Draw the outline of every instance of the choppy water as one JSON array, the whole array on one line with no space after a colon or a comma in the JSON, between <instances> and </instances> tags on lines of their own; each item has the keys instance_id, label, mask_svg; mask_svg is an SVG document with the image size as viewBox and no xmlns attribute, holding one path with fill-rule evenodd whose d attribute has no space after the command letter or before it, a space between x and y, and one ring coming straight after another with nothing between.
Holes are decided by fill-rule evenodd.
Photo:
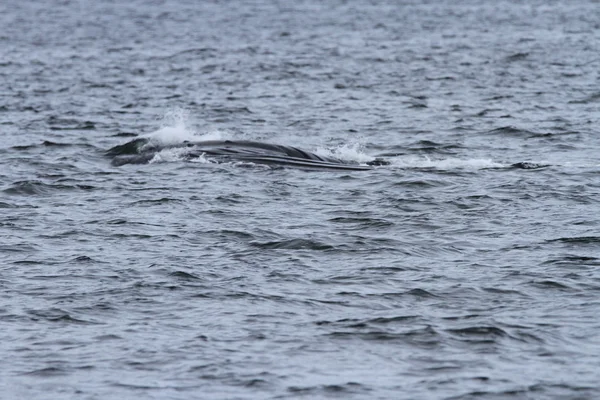
<instances>
[{"instance_id":1,"label":"choppy water","mask_svg":"<svg viewBox=\"0 0 600 400\"><path fill-rule=\"evenodd\" d=\"M600 172L598 130L600 111L600 3L596 1L313 1L28 1L4 0L0 5L0 351L0 397L8 399L223 399L316 398L421 399L591 399L600 396ZM113 167L102 152L141 133L170 144L193 138L248 139L287 144L361 163L382 155L393 165L357 172L324 172L183 160L176 151L164 151L149 164Z\"/></svg>"}]
</instances>

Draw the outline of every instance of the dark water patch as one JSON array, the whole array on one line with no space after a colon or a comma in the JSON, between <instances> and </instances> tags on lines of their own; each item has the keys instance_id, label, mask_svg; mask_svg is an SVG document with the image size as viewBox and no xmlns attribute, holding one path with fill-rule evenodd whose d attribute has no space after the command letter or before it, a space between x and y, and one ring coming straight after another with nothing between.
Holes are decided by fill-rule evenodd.
<instances>
[{"instance_id":1,"label":"dark water patch","mask_svg":"<svg viewBox=\"0 0 600 400\"><path fill-rule=\"evenodd\" d=\"M212 112L218 114L223 114L227 115L232 114L252 114L252 111L246 107L227 107L224 106L220 107L214 107L209 110Z\"/></svg>"},{"instance_id":2,"label":"dark water patch","mask_svg":"<svg viewBox=\"0 0 600 400\"><path fill-rule=\"evenodd\" d=\"M75 146L92 146L88 144L84 144L64 143L56 142L45 140L38 144L22 145L12 146L11 149L16 150L29 150L34 148L43 147L50 147L63 148Z\"/></svg>"},{"instance_id":3,"label":"dark water patch","mask_svg":"<svg viewBox=\"0 0 600 400\"><path fill-rule=\"evenodd\" d=\"M505 137L525 138L530 137L538 133L523 129L512 126L504 126L497 128L493 129L486 132L486 134L492 135L507 136Z\"/></svg>"},{"instance_id":4,"label":"dark water patch","mask_svg":"<svg viewBox=\"0 0 600 400\"><path fill-rule=\"evenodd\" d=\"M101 342L106 341L119 340L123 340L124 338L118 335L112 334L103 334L92 338L94 339Z\"/></svg>"},{"instance_id":5,"label":"dark water patch","mask_svg":"<svg viewBox=\"0 0 600 400\"><path fill-rule=\"evenodd\" d=\"M71 372L70 369L58 367L48 367L40 369L24 373L23 375L33 376L38 377L44 378L55 377L66 376L72 373Z\"/></svg>"},{"instance_id":6,"label":"dark water patch","mask_svg":"<svg viewBox=\"0 0 600 400\"><path fill-rule=\"evenodd\" d=\"M567 103L569 104L587 104L600 102L600 92L598 92L590 95L582 99L578 100L572 100Z\"/></svg>"},{"instance_id":7,"label":"dark water patch","mask_svg":"<svg viewBox=\"0 0 600 400\"><path fill-rule=\"evenodd\" d=\"M433 349L439 347L443 342L443 336L435 329L429 325L424 327L414 328L401 332L389 330L376 330L369 328L364 328L361 324L356 328L346 328L353 330L335 331L323 335L330 339L340 340L363 341L381 344L395 343L399 345L404 344L409 344L418 348L427 349Z\"/></svg>"},{"instance_id":8,"label":"dark water patch","mask_svg":"<svg viewBox=\"0 0 600 400\"><path fill-rule=\"evenodd\" d=\"M331 250L335 248L334 246L320 241L308 239L291 239L274 241L266 242L249 242L252 246L264 249L276 249L299 250L315 250L320 251L327 250Z\"/></svg>"},{"instance_id":9,"label":"dark water patch","mask_svg":"<svg viewBox=\"0 0 600 400\"><path fill-rule=\"evenodd\" d=\"M324 320L314 322L315 325L320 326L334 326L339 327L362 328L367 327L370 325L412 325L421 318L415 315L408 315L406 316L380 317L363 319L349 318L332 321Z\"/></svg>"},{"instance_id":10,"label":"dark water patch","mask_svg":"<svg viewBox=\"0 0 600 400\"><path fill-rule=\"evenodd\" d=\"M68 262L81 263L97 263L100 261L95 260L92 258L88 256L82 255L84 256L78 256Z\"/></svg>"},{"instance_id":11,"label":"dark water patch","mask_svg":"<svg viewBox=\"0 0 600 400\"><path fill-rule=\"evenodd\" d=\"M450 321L456 321L469 320L474 319L481 318L482 314L462 314L460 315L456 315L446 316L442 317L442 319Z\"/></svg>"},{"instance_id":12,"label":"dark water patch","mask_svg":"<svg viewBox=\"0 0 600 400\"><path fill-rule=\"evenodd\" d=\"M134 137L138 136L138 134L133 132L121 132L111 135L111 137L126 137L124 138Z\"/></svg>"},{"instance_id":13,"label":"dark water patch","mask_svg":"<svg viewBox=\"0 0 600 400\"><path fill-rule=\"evenodd\" d=\"M561 243L569 245L600 245L600 236L580 236L578 237L565 237L553 239L546 240L546 243Z\"/></svg>"},{"instance_id":14,"label":"dark water patch","mask_svg":"<svg viewBox=\"0 0 600 400\"><path fill-rule=\"evenodd\" d=\"M20 151L24 150L28 150L40 146L37 144L32 144L30 145L20 145L12 146L11 149Z\"/></svg>"},{"instance_id":15,"label":"dark water patch","mask_svg":"<svg viewBox=\"0 0 600 400\"><path fill-rule=\"evenodd\" d=\"M175 203L183 203L183 200L180 199L164 197L165 198L153 199L148 199L136 201L129 204L129 206L141 206L145 207Z\"/></svg>"},{"instance_id":16,"label":"dark water patch","mask_svg":"<svg viewBox=\"0 0 600 400\"><path fill-rule=\"evenodd\" d=\"M199 57L202 59L207 58L211 58L215 57L218 52L217 49L209 47L200 47L198 48L192 48L184 50L179 51L173 54L165 56L154 56L155 58L171 60L175 58L185 58L190 57L195 60Z\"/></svg>"},{"instance_id":17,"label":"dark water patch","mask_svg":"<svg viewBox=\"0 0 600 400\"><path fill-rule=\"evenodd\" d=\"M542 337L543 333L542 333L537 329L528 328L526 329L516 329L511 331L511 338L526 344L545 344L547 341ZM533 330L535 333L530 332Z\"/></svg>"},{"instance_id":18,"label":"dark water patch","mask_svg":"<svg viewBox=\"0 0 600 400\"><path fill-rule=\"evenodd\" d=\"M421 332L414 331L405 333L396 333L384 331L369 331L365 332L347 331L337 331L327 334L327 337L339 339L348 339L353 340L355 339L367 341L382 342L405 342L413 340L415 336L420 336Z\"/></svg>"},{"instance_id":19,"label":"dark water patch","mask_svg":"<svg viewBox=\"0 0 600 400\"><path fill-rule=\"evenodd\" d=\"M365 267L360 269L360 271L365 271L369 273L373 273L378 274L389 276L395 275L402 272L408 271L414 269L409 267L393 266L378 266L376 267Z\"/></svg>"},{"instance_id":20,"label":"dark water patch","mask_svg":"<svg viewBox=\"0 0 600 400\"><path fill-rule=\"evenodd\" d=\"M433 154L452 155L456 154L456 151L461 149L464 147L455 143L440 143L428 140L421 140L417 142L410 145L405 148L405 151L409 153L426 154Z\"/></svg>"},{"instance_id":21,"label":"dark water patch","mask_svg":"<svg viewBox=\"0 0 600 400\"><path fill-rule=\"evenodd\" d=\"M491 101L504 100L511 99L515 97L514 95L498 95L487 98L484 98L483 101Z\"/></svg>"},{"instance_id":22,"label":"dark water patch","mask_svg":"<svg viewBox=\"0 0 600 400\"><path fill-rule=\"evenodd\" d=\"M597 251L600 246L600 236L574 236L572 237L561 237L554 239L549 239L544 241L539 244L539 247L544 248L563 249L569 252L588 252L581 255L588 256L590 251ZM582 203L587 205L587 202ZM573 199L569 200L573 202Z\"/></svg>"},{"instance_id":23,"label":"dark water patch","mask_svg":"<svg viewBox=\"0 0 600 400\"><path fill-rule=\"evenodd\" d=\"M106 88L107 89L114 89L114 86L108 83L104 82L96 82L83 79L81 83L84 84L87 89L102 89Z\"/></svg>"},{"instance_id":24,"label":"dark water patch","mask_svg":"<svg viewBox=\"0 0 600 400\"><path fill-rule=\"evenodd\" d=\"M382 237L368 237L354 234L356 235L348 235L352 238L345 243L336 245L332 250L333 251L340 254L344 253L360 255L373 255L379 252L385 252L386 254L409 255L416 255L423 250L414 244L412 244L390 238Z\"/></svg>"},{"instance_id":25,"label":"dark water patch","mask_svg":"<svg viewBox=\"0 0 600 400\"><path fill-rule=\"evenodd\" d=\"M437 77L425 77L426 80L431 81L452 81L456 80L456 77L452 76L441 76Z\"/></svg>"},{"instance_id":26,"label":"dark water patch","mask_svg":"<svg viewBox=\"0 0 600 400\"><path fill-rule=\"evenodd\" d=\"M434 294L426 290L420 288L416 288L410 290L406 292L406 294L419 298L430 298L439 297Z\"/></svg>"},{"instance_id":27,"label":"dark water patch","mask_svg":"<svg viewBox=\"0 0 600 400\"><path fill-rule=\"evenodd\" d=\"M12 264L19 265L43 265L47 264L47 261L45 260L16 260L18 261L13 261Z\"/></svg>"},{"instance_id":28,"label":"dark water patch","mask_svg":"<svg viewBox=\"0 0 600 400\"><path fill-rule=\"evenodd\" d=\"M367 320L367 323L377 324L381 324L388 325L386 324L407 323L413 323L420 318L420 316L412 315L405 316L383 317L378 317Z\"/></svg>"},{"instance_id":29,"label":"dark water patch","mask_svg":"<svg viewBox=\"0 0 600 400\"><path fill-rule=\"evenodd\" d=\"M369 295L367 296L376 298L380 297L384 299L414 298L419 299L424 299L437 298L438 296L428 291L418 288L414 288L416 289L411 289L406 291L390 292L386 292L375 294Z\"/></svg>"},{"instance_id":30,"label":"dark water patch","mask_svg":"<svg viewBox=\"0 0 600 400\"><path fill-rule=\"evenodd\" d=\"M221 195L216 198L217 201L227 204L239 204L243 203L246 198L242 195L236 193L232 193L232 194L225 195Z\"/></svg>"},{"instance_id":31,"label":"dark water patch","mask_svg":"<svg viewBox=\"0 0 600 400\"><path fill-rule=\"evenodd\" d=\"M545 164L530 162L519 162L510 165L510 168L515 169L524 169L528 170L535 169L540 169L545 168L550 166L550 164Z\"/></svg>"},{"instance_id":32,"label":"dark water patch","mask_svg":"<svg viewBox=\"0 0 600 400\"><path fill-rule=\"evenodd\" d=\"M377 154L377 157L390 158L394 157L398 157L403 156L409 154L407 151L391 151L387 152L382 152Z\"/></svg>"},{"instance_id":33,"label":"dark water patch","mask_svg":"<svg viewBox=\"0 0 600 400\"><path fill-rule=\"evenodd\" d=\"M366 228L371 227L385 227L392 226L395 224L384 219L372 218L364 218L342 217L338 217L327 220L334 223L347 224L352 224L357 226Z\"/></svg>"},{"instance_id":34,"label":"dark water patch","mask_svg":"<svg viewBox=\"0 0 600 400\"><path fill-rule=\"evenodd\" d=\"M278 295L266 294L253 293L245 291L236 291L238 292L224 294L221 296L216 296L225 299L240 299L252 301L266 301L270 302L283 303L289 301L286 297Z\"/></svg>"},{"instance_id":35,"label":"dark water patch","mask_svg":"<svg viewBox=\"0 0 600 400\"><path fill-rule=\"evenodd\" d=\"M89 121L81 121L76 119L51 116L46 119L47 124L49 125L49 129L54 130L92 130L96 129L96 123Z\"/></svg>"},{"instance_id":36,"label":"dark water patch","mask_svg":"<svg viewBox=\"0 0 600 400\"><path fill-rule=\"evenodd\" d=\"M77 325L94 325L99 323L97 322L89 321L73 317L65 311L60 309L52 308L54 309L38 310L28 310L27 313L33 321L37 321L42 320L54 323L58 323L70 325L72 324Z\"/></svg>"},{"instance_id":37,"label":"dark water patch","mask_svg":"<svg viewBox=\"0 0 600 400\"><path fill-rule=\"evenodd\" d=\"M527 59L530 55L530 53L526 52L518 52L520 53L515 53L506 57L505 60L505 61L510 63L520 61Z\"/></svg>"},{"instance_id":38,"label":"dark water patch","mask_svg":"<svg viewBox=\"0 0 600 400\"><path fill-rule=\"evenodd\" d=\"M25 243L11 244L0 244L0 253L4 252L9 253L29 253L29 254L37 252L40 249L35 245Z\"/></svg>"},{"instance_id":39,"label":"dark water patch","mask_svg":"<svg viewBox=\"0 0 600 400\"><path fill-rule=\"evenodd\" d=\"M427 109L428 107L427 102L423 101L418 101L420 100L413 99L413 100L405 102L402 103L407 104L407 108L412 109Z\"/></svg>"},{"instance_id":40,"label":"dark water patch","mask_svg":"<svg viewBox=\"0 0 600 400\"><path fill-rule=\"evenodd\" d=\"M562 384L538 383L539 384L529 385L524 388L503 390L494 391L490 390L481 390L471 391L464 394L448 397L447 400L478 400L482 399L497 400L526 399L538 398L542 399L551 398L577 399L578 400L595 398L600 392L598 388L591 386L579 386L566 383Z\"/></svg>"},{"instance_id":41,"label":"dark water patch","mask_svg":"<svg viewBox=\"0 0 600 400\"><path fill-rule=\"evenodd\" d=\"M531 296L526 293L513 289L506 289L494 287L483 287L482 290L483 290L490 293L503 295L512 297L514 296L530 298Z\"/></svg>"},{"instance_id":42,"label":"dark water patch","mask_svg":"<svg viewBox=\"0 0 600 400\"><path fill-rule=\"evenodd\" d=\"M456 338L466 342L486 344L498 343L498 340L502 338L508 338L509 334L502 329L494 326L471 326L471 327L452 329L446 329L445 331Z\"/></svg>"},{"instance_id":43,"label":"dark water patch","mask_svg":"<svg viewBox=\"0 0 600 400\"><path fill-rule=\"evenodd\" d=\"M245 379L239 380L231 384L235 385L250 388L257 388L266 389L270 387L272 387L272 383L267 380L263 379L255 378L251 378L249 379Z\"/></svg>"},{"instance_id":44,"label":"dark water patch","mask_svg":"<svg viewBox=\"0 0 600 400\"><path fill-rule=\"evenodd\" d=\"M42 146L49 147L69 147L73 145L74 144L66 143L60 143L46 140L42 142Z\"/></svg>"},{"instance_id":45,"label":"dark water patch","mask_svg":"<svg viewBox=\"0 0 600 400\"><path fill-rule=\"evenodd\" d=\"M543 262L541 265L554 266L562 268L577 269L589 267L595 267L600 266L600 258L594 257L574 255L567 255L559 257L554 257L548 260Z\"/></svg>"},{"instance_id":46,"label":"dark water patch","mask_svg":"<svg viewBox=\"0 0 600 400\"><path fill-rule=\"evenodd\" d=\"M202 234L211 235L221 238L229 240L236 240L245 242L249 241L256 240L256 236L248 232L226 229L220 230L212 230L200 233ZM274 234L270 232L261 232L260 231L261 235L266 235L271 236Z\"/></svg>"},{"instance_id":47,"label":"dark water patch","mask_svg":"<svg viewBox=\"0 0 600 400\"><path fill-rule=\"evenodd\" d=\"M537 281L534 281L529 284L536 288L545 290L549 290L568 291L566 292L575 291L579 291L579 289L574 288L570 286L565 283L558 282L553 280L541 280Z\"/></svg>"},{"instance_id":48,"label":"dark water patch","mask_svg":"<svg viewBox=\"0 0 600 400\"><path fill-rule=\"evenodd\" d=\"M326 278L312 280L312 283L317 284L328 284L343 285L360 284L364 283L364 277L360 276L348 275L337 275Z\"/></svg>"},{"instance_id":49,"label":"dark water patch","mask_svg":"<svg viewBox=\"0 0 600 400\"><path fill-rule=\"evenodd\" d=\"M373 390L367 386L354 382L349 382L344 384L336 384L312 386L290 386L286 389L290 394L301 396L317 397L326 396L326 397L333 396L337 397L340 396L348 396L356 394L366 395Z\"/></svg>"},{"instance_id":50,"label":"dark water patch","mask_svg":"<svg viewBox=\"0 0 600 400\"><path fill-rule=\"evenodd\" d=\"M119 233L114 233L112 237L116 239L127 239L125 238L134 239L151 239L155 238L155 236L146 234L139 234L133 233L129 234ZM75 235L79 232L74 232Z\"/></svg>"},{"instance_id":51,"label":"dark water patch","mask_svg":"<svg viewBox=\"0 0 600 400\"><path fill-rule=\"evenodd\" d=\"M80 190L87 191L97 189L93 186L80 184L69 185L57 184L49 184L36 180L30 180L15 182L9 187L2 190L2 192L10 195L29 196L48 195L54 193L58 193L66 191L75 191Z\"/></svg>"},{"instance_id":52,"label":"dark water patch","mask_svg":"<svg viewBox=\"0 0 600 400\"><path fill-rule=\"evenodd\" d=\"M553 128L560 132L551 132L535 133L531 135L528 139L541 139L559 141L563 141L565 140L570 141L575 140L582 134L579 132L565 130L561 127L557 127Z\"/></svg>"},{"instance_id":53,"label":"dark water patch","mask_svg":"<svg viewBox=\"0 0 600 400\"><path fill-rule=\"evenodd\" d=\"M579 149L578 145L572 144L558 143L554 145L554 147L558 152L558 150L563 151L575 151Z\"/></svg>"},{"instance_id":54,"label":"dark water patch","mask_svg":"<svg viewBox=\"0 0 600 400\"><path fill-rule=\"evenodd\" d=\"M489 196L485 195L482 196L477 195L473 196L469 196L458 198L454 200L447 203L453 205L462 210L481 210L489 207L491 203L495 203L495 199Z\"/></svg>"},{"instance_id":55,"label":"dark water patch","mask_svg":"<svg viewBox=\"0 0 600 400\"><path fill-rule=\"evenodd\" d=\"M125 219L119 218L115 219L114 219L106 221L106 224L111 225L121 225L131 223ZM90 221L92 222L88 222L94 224L100 222L98 221Z\"/></svg>"},{"instance_id":56,"label":"dark water patch","mask_svg":"<svg viewBox=\"0 0 600 400\"><path fill-rule=\"evenodd\" d=\"M117 388L124 388L129 390L138 391L150 391L152 392L157 391L164 390L164 388L160 386L155 385L143 384L125 383L117 382L110 382L110 386ZM137 369L147 371L157 371L158 366L155 368L134 368ZM137 365L143 365L143 363L137 364L133 363L129 363L130 367Z\"/></svg>"},{"instance_id":57,"label":"dark water patch","mask_svg":"<svg viewBox=\"0 0 600 400\"><path fill-rule=\"evenodd\" d=\"M200 379L210 381L219 381L228 386L233 387L238 387L246 390L250 389L263 391L273 389L274 387L274 382L280 379L280 375L267 372L258 372L253 374L248 372L235 373L229 372L220 372L219 366L213 363L193 367L190 372L201 372L201 374L197 376Z\"/></svg>"},{"instance_id":58,"label":"dark water patch","mask_svg":"<svg viewBox=\"0 0 600 400\"><path fill-rule=\"evenodd\" d=\"M198 281L203 279L199 277L191 273L190 273L183 271L177 271L169 273L169 276L173 277L179 280L188 281Z\"/></svg>"},{"instance_id":59,"label":"dark water patch","mask_svg":"<svg viewBox=\"0 0 600 400\"><path fill-rule=\"evenodd\" d=\"M442 187L447 186L452 184L448 182L440 179L435 179L405 179L400 181L393 184L394 186L403 187L414 189L421 189ZM437 169L437 167L413 167L410 169L425 171L432 171Z\"/></svg>"}]
</instances>

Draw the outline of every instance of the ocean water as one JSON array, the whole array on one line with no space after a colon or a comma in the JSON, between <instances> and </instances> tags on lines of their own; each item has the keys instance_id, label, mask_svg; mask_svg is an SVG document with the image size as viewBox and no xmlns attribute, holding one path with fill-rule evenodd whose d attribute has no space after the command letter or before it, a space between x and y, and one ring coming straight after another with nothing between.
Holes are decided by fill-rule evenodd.
<instances>
[{"instance_id":1,"label":"ocean water","mask_svg":"<svg viewBox=\"0 0 600 400\"><path fill-rule=\"evenodd\" d=\"M178 1L3 0L0 4L0 352L0 399L600 399L600 2L592 0L556 1L479 0L453 1ZM187 161L176 147L159 152L149 164L112 166L104 151L142 135L168 145L203 139L255 140L288 145L362 164L380 156L391 163L368 171L311 171L238 163L216 164L202 157Z\"/></svg>"}]
</instances>

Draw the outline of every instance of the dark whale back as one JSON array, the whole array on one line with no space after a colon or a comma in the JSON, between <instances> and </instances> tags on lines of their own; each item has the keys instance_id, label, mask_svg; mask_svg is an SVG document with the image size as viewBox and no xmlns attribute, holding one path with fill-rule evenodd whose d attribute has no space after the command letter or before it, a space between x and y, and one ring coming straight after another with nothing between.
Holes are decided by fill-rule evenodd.
<instances>
[{"instance_id":1,"label":"dark whale back","mask_svg":"<svg viewBox=\"0 0 600 400\"><path fill-rule=\"evenodd\" d=\"M253 141L239 140L216 140L192 142L185 142L174 145L158 145L149 139L137 138L127 143L113 147L106 152L107 156L113 157L112 164L116 166L127 164L139 164L148 163L159 151L170 148L188 148L185 157L190 159L202 156L215 162L226 162L239 161L270 165L308 169L353 170L367 170L372 168L368 165L360 165L355 162L348 162L332 157L321 156L295 147Z\"/></svg>"}]
</instances>

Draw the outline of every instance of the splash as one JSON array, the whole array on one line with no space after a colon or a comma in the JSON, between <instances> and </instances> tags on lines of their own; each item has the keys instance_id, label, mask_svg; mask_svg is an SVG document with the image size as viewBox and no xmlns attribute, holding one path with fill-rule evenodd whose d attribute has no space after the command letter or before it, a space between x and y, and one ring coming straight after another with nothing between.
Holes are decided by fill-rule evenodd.
<instances>
[{"instance_id":1,"label":"splash","mask_svg":"<svg viewBox=\"0 0 600 400\"><path fill-rule=\"evenodd\" d=\"M214 130L200 133L191 127L191 116L189 111L181 108L177 108L166 112L161 121L160 128L152 132L140 136L149 140L146 146L150 147L157 146L176 146L185 142L213 140L221 140L226 136L224 132L219 130ZM149 163L174 162L186 159L190 149L184 148L168 147L156 153ZM205 163L210 162L201 156L191 161Z\"/></svg>"},{"instance_id":2,"label":"splash","mask_svg":"<svg viewBox=\"0 0 600 400\"><path fill-rule=\"evenodd\" d=\"M142 137L149 139L153 144L165 146L181 144L186 141L219 140L223 139L224 132L217 130L201 133L190 127L191 116L189 111L179 108L168 111L163 117L161 122L161 126L158 130L142 135Z\"/></svg>"}]
</instances>

